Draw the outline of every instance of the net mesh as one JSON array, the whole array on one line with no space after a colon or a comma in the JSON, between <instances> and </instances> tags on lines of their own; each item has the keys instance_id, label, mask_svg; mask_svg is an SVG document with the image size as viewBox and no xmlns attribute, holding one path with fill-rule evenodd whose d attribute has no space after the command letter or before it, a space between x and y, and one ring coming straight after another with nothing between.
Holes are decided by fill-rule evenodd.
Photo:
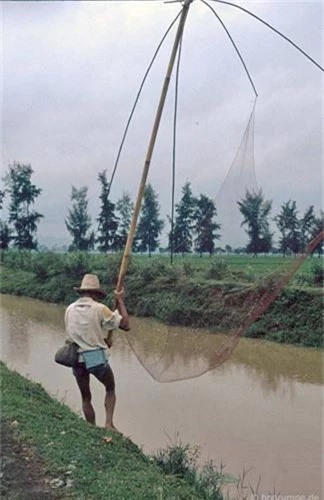
<instances>
[{"instance_id":1,"label":"net mesh","mask_svg":"<svg viewBox=\"0 0 324 500\"><path fill-rule=\"evenodd\" d=\"M181 327L176 329L161 324L157 329L155 324L153 329L145 332L142 327L132 327L131 333L125 333L126 340L144 369L158 382L168 382L194 378L218 367L230 357L240 338L248 329L268 308L291 279L307 257L324 237L322 233L310 243L302 254L285 260L271 273L252 283L244 283L227 286L219 285L208 290L208 297L203 298L203 307L207 308L215 317L214 333L210 334L203 330L195 329L183 333ZM246 245L247 236L241 226L241 218L237 202L246 196L246 191L254 192L258 189L255 170L254 151L254 131L256 100L255 101L242 140L215 202L218 216L218 220L221 224L222 244L234 247Z\"/></svg>"},{"instance_id":2,"label":"net mesh","mask_svg":"<svg viewBox=\"0 0 324 500\"><path fill-rule=\"evenodd\" d=\"M247 190L256 192L258 188L255 169L254 150L254 129L255 119L256 99L239 147L226 177L220 189L215 202L219 221L221 225L221 242L225 245L229 245L232 247L244 246L246 239L246 235L240 224L241 219L237 202L245 196Z\"/></svg>"},{"instance_id":3,"label":"net mesh","mask_svg":"<svg viewBox=\"0 0 324 500\"><path fill-rule=\"evenodd\" d=\"M219 311L222 311L221 319L215 327L215 333L210 334L198 329L187 330L183 333L182 328L176 329L161 324L159 328L146 331L136 325L129 333L125 333L125 338L138 360L147 372L158 382L169 382L183 380L197 377L219 366L230 357L240 338L247 330L268 308L291 279L306 259L323 240L324 233L322 231L307 247L304 253L288 259L285 264L253 284L243 285L226 290L215 287L213 294L209 299L213 301Z\"/></svg>"}]
</instances>

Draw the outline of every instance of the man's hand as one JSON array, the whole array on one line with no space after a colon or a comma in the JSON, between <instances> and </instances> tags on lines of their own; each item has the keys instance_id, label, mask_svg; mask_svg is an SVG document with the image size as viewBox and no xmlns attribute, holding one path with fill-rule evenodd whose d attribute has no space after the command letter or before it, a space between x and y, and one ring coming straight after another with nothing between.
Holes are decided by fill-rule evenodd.
<instances>
[{"instance_id":1,"label":"man's hand","mask_svg":"<svg viewBox=\"0 0 324 500\"><path fill-rule=\"evenodd\" d=\"M115 290L114 293L115 295L117 308L122 317L122 319L120 323L119 328L125 331L129 331L130 329L128 314L125 306L124 299L124 290L123 288L119 291Z\"/></svg>"},{"instance_id":2,"label":"man's hand","mask_svg":"<svg viewBox=\"0 0 324 500\"><path fill-rule=\"evenodd\" d=\"M124 302L124 289L122 289L119 291L115 290L114 293L115 297L117 302L120 302L118 301Z\"/></svg>"},{"instance_id":3,"label":"man's hand","mask_svg":"<svg viewBox=\"0 0 324 500\"><path fill-rule=\"evenodd\" d=\"M104 339L106 344L107 344L108 348L111 348L113 344L113 333L111 330L108 334L108 337Z\"/></svg>"}]
</instances>

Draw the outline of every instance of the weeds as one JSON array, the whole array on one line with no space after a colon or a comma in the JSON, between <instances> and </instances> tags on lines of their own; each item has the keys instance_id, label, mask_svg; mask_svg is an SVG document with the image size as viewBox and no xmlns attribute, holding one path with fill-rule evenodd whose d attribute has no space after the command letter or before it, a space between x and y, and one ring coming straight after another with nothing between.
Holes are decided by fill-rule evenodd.
<instances>
[{"instance_id":1,"label":"weeds","mask_svg":"<svg viewBox=\"0 0 324 500\"><path fill-rule=\"evenodd\" d=\"M206 279L222 279L228 276L229 274L229 267L228 263L225 259L221 259L217 258L217 259L212 260L211 264L208 266L206 270L204 275Z\"/></svg>"},{"instance_id":2,"label":"weeds","mask_svg":"<svg viewBox=\"0 0 324 500\"><path fill-rule=\"evenodd\" d=\"M183 479L190 485L195 487L196 491L206 500L223 500L223 496L221 487L225 480L223 470L217 470L212 461L205 463L200 470L198 465L199 453L199 447L182 443L178 436L175 443L171 444L164 449L159 449L152 458L161 470L166 474L174 475Z\"/></svg>"}]
</instances>

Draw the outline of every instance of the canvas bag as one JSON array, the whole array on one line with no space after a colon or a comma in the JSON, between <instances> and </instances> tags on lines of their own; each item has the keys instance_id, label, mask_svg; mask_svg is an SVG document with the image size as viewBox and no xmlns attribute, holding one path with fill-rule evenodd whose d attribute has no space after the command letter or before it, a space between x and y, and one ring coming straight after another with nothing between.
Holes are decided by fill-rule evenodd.
<instances>
[{"instance_id":1,"label":"canvas bag","mask_svg":"<svg viewBox=\"0 0 324 500\"><path fill-rule=\"evenodd\" d=\"M79 346L74 342L67 340L63 346L57 350L56 354L55 355L55 361L59 364L69 367L73 367L77 364L78 360L78 350Z\"/></svg>"},{"instance_id":2,"label":"canvas bag","mask_svg":"<svg viewBox=\"0 0 324 500\"><path fill-rule=\"evenodd\" d=\"M81 353L82 360L84 361L86 369L89 370L94 368L97 367L105 365L107 361L104 350L103 348L98 348L96 349L88 350Z\"/></svg>"}]
</instances>

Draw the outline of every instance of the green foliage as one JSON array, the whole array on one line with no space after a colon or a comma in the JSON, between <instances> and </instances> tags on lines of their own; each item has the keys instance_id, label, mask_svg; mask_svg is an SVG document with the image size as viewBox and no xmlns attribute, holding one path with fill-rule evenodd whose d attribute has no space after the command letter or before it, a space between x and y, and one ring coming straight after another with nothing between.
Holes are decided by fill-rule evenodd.
<instances>
[{"instance_id":1,"label":"green foliage","mask_svg":"<svg viewBox=\"0 0 324 500\"><path fill-rule=\"evenodd\" d=\"M119 214L119 220L118 231L115 238L115 246L116 250L121 250L125 247L128 235L130 225L131 221L131 216L134 208L130 196L127 192L123 192L122 198L117 202L116 207L117 211Z\"/></svg>"},{"instance_id":2,"label":"green foliage","mask_svg":"<svg viewBox=\"0 0 324 500\"><path fill-rule=\"evenodd\" d=\"M305 291L296 289L288 289L280 295L278 299L272 304L266 314L253 324L246 333L247 337L262 338L282 343L291 343L305 346L322 347L323 343L322 324L322 318L320 313L322 306L322 296L314 296Z\"/></svg>"},{"instance_id":3,"label":"green foliage","mask_svg":"<svg viewBox=\"0 0 324 500\"><path fill-rule=\"evenodd\" d=\"M184 275L190 277L190 276L194 276L195 272L195 268L192 264L192 263L188 261L184 261L182 267Z\"/></svg>"},{"instance_id":4,"label":"green foliage","mask_svg":"<svg viewBox=\"0 0 324 500\"><path fill-rule=\"evenodd\" d=\"M7 223L1 220L0 221L0 248L1 250L5 250L9 248L10 241L12 240L11 231Z\"/></svg>"},{"instance_id":5,"label":"green foliage","mask_svg":"<svg viewBox=\"0 0 324 500\"><path fill-rule=\"evenodd\" d=\"M220 239L220 234L216 233L215 231L219 230L221 226L213 220L217 214L215 205L213 201L202 193L196 203L196 209L194 218L195 222L194 229L196 233L195 246L195 251L201 255L208 252L211 256L214 251L215 245L215 239Z\"/></svg>"},{"instance_id":6,"label":"green foliage","mask_svg":"<svg viewBox=\"0 0 324 500\"><path fill-rule=\"evenodd\" d=\"M255 255L259 253L267 253L271 250L272 244L272 234L270 233L269 226L268 217L272 207L272 202L264 199L261 188L257 193L253 192L251 193L247 190L245 198L239 201L238 202L239 209L243 216L243 220L241 225L245 225L248 229L246 231L250 239L247 248L248 253Z\"/></svg>"},{"instance_id":7,"label":"green foliage","mask_svg":"<svg viewBox=\"0 0 324 500\"><path fill-rule=\"evenodd\" d=\"M96 241L98 244L98 249L103 252L106 252L115 248L116 246L115 241L118 222L115 213L115 204L109 200L110 188L109 183L107 180L107 171L105 170L98 174L98 178L101 184L101 192L99 197L101 201L100 213L97 219L98 223L98 234Z\"/></svg>"},{"instance_id":8,"label":"green foliage","mask_svg":"<svg viewBox=\"0 0 324 500\"><path fill-rule=\"evenodd\" d=\"M281 211L275 218L279 230L281 234L281 238L279 242L279 249L284 255L290 252L297 254L301 247L301 242L300 225L299 223L296 202L290 200L281 206Z\"/></svg>"},{"instance_id":9,"label":"green foliage","mask_svg":"<svg viewBox=\"0 0 324 500\"><path fill-rule=\"evenodd\" d=\"M54 276L58 276L65 272L64 258L63 255L58 255L49 251L48 253L41 253L32 255L29 269L34 273L37 279L41 282L43 282Z\"/></svg>"},{"instance_id":10,"label":"green foliage","mask_svg":"<svg viewBox=\"0 0 324 500\"><path fill-rule=\"evenodd\" d=\"M95 240L94 231L88 232L91 226L91 219L88 213L88 205L87 194L88 188L85 186L78 189L73 186L71 195L72 207L68 212L68 215L65 221L66 226L73 238L72 243L69 248L70 251L80 251L93 249Z\"/></svg>"},{"instance_id":11,"label":"green foliage","mask_svg":"<svg viewBox=\"0 0 324 500\"><path fill-rule=\"evenodd\" d=\"M312 284L319 286L323 286L324 280L324 264L323 259L318 259L314 260L314 258L311 263L311 269L310 269L312 277Z\"/></svg>"},{"instance_id":12,"label":"green foliage","mask_svg":"<svg viewBox=\"0 0 324 500\"><path fill-rule=\"evenodd\" d=\"M166 264L166 263L158 261L153 261L142 267L139 271L139 275L143 280L146 284L152 282L157 279L157 277L161 276L165 276L168 272L169 270Z\"/></svg>"},{"instance_id":13,"label":"green foliage","mask_svg":"<svg viewBox=\"0 0 324 500\"><path fill-rule=\"evenodd\" d=\"M176 443L170 445L164 449L158 450L153 457L154 462L159 466L166 475L173 475L185 479L188 483L192 485L202 497L207 500L222 500L223 498L221 487L225 481L225 477L222 470L217 470L212 461L205 463L201 469L198 468L199 449L183 443L178 439Z\"/></svg>"},{"instance_id":14,"label":"green foliage","mask_svg":"<svg viewBox=\"0 0 324 500\"><path fill-rule=\"evenodd\" d=\"M285 255L291 253L295 254L304 250L306 246L322 229L323 222L314 215L314 208L311 204L300 219L298 216L298 212L296 204L296 201L289 200L281 206L281 211L274 219L281 234L281 237L279 241L279 250Z\"/></svg>"},{"instance_id":15,"label":"green foliage","mask_svg":"<svg viewBox=\"0 0 324 500\"><path fill-rule=\"evenodd\" d=\"M2 252L2 261L5 266L12 269L27 271L31 271L32 252L25 250L18 250L10 249L12 250Z\"/></svg>"},{"instance_id":16,"label":"green foliage","mask_svg":"<svg viewBox=\"0 0 324 500\"><path fill-rule=\"evenodd\" d=\"M32 166L18 163L14 163L9 165L9 169L5 176L6 189L10 196L9 213L9 224L13 224L13 233L11 236L8 228L5 224L3 228L2 241L5 235L6 237L5 241L6 245L1 248L7 248L10 238L17 249L37 249L37 239L36 241L37 226L43 215L36 211L32 210L32 206L42 190L31 183L31 178L33 171Z\"/></svg>"},{"instance_id":17,"label":"green foliage","mask_svg":"<svg viewBox=\"0 0 324 500\"><path fill-rule=\"evenodd\" d=\"M91 258L89 254L85 252L74 252L66 255L66 258L64 264L64 274L72 279L78 279L82 278L84 274L91 272Z\"/></svg>"},{"instance_id":18,"label":"green foliage","mask_svg":"<svg viewBox=\"0 0 324 500\"><path fill-rule=\"evenodd\" d=\"M159 244L159 236L163 228L164 224L163 220L159 218L159 214L160 208L157 200L157 196L151 184L149 184L145 187L144 196L139 222L137 227L136 238L135 238L138 251L143 252L148 252L149 255L157 249Z\"/></svg>"},{"instance_id":19,"label":"green foliage","mask_svg":"<svg viewBox=\"0 0 324 500\"><path fill-rule=\"evenodd\" d=\"M206 269L205 274L206 279L222 279L226 277L229 273L229 267L228 262L224 259L218 258L214 258Z\"/></svg>"},{"instance_id":20,"label":"green foliage","mask_svg":"<svg viewBox=\"0 0 324 500\"><path fill-rule=\"evenodd\" d=\"M316 217L314 213L314 207L312 204L305 212L303 216L300 220L299 222L300 230L300 245L303 250L312 238L314 228L316 225Z\"/></svg>"},{"instance_id":21,"label":"green foliage","mask_svg":"<svg viewBox=\"0 0 324 500\"><path fill-rule=\"evenodd\" d=\"M169 445L167 448L158 450L154 457L157 464L166 474L173 474L183 478L187 475L192 475L197 462L198 450L197 448L193 448L188 444L183 444L180 440L177 443Z\"/></svg>"},{"instance_id":22,"label":"green foliage","mask_svg":"<svg viewBox=\"0 0 324 500\"><path fill-rule=\"evenodd\" d=\"M190 252L192 247L192 234L194 222L196 204L196 200L193 196L190 183L188 182L182 187L182 196L180 201L176 206L176 215L174 227L169 236L169 245L172 249L174 253L180 253L185 254Z\"/></svg>"},{"instance_id":23,"label":"green foliage","mask_svg":"<svg viewBox=\"0 0 324 500\"><path fill-rule=\"evenodd\" d=\"M135 255L131 258L129 270L125 280L126 302L130 314L154 317L168 324L210 328L214 330L225 332L241 325L252 307L256 306L265 291L274 287L277 279L273 271L283 269L295 261L294 257L287 258L275 257L252 257L224 256L220 258L177 257L172 267L165 256L146 257ZM113 290L116 285L121 259L119 254L104 255L79 252L64 254L10 250L2 252L1 292L34 297L51 302L68 303L76 299L76 294L73 288L79 285L84 274L89 272L98 274L103 287L108 292L107 305L114 304ZM322 342L322 300L320 287L323 276L323 260L316 258L308 258L294 280L294 287L285 289L263 316L250 327L246 335L310 346L320 346ZM252 282L262 276L266 278L258 285ZM313 289L297 289L305 284Z\"/></svg>"}]
</instances>

